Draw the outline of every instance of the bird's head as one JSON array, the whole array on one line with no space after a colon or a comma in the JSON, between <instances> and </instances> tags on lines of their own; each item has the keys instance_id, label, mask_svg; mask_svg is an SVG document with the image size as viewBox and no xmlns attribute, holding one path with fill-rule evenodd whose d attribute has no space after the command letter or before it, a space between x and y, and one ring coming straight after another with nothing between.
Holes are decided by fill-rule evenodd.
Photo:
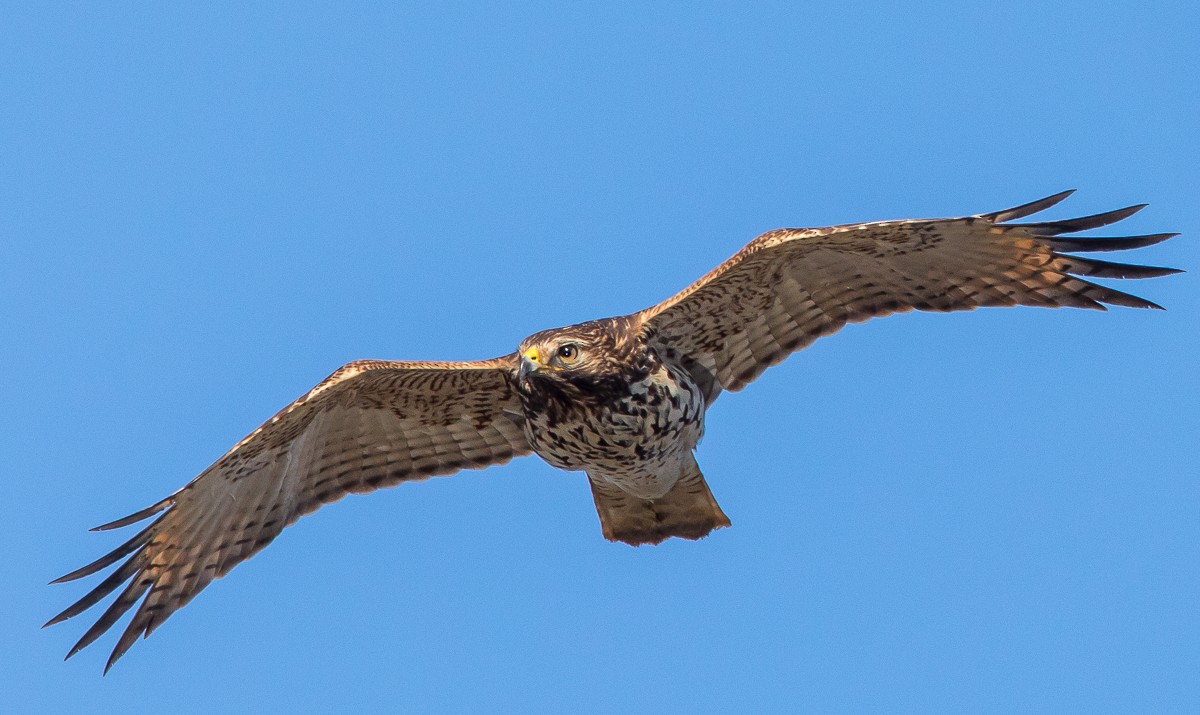
<instances>
[{"instance_id":1,"label":"bird's head","mask_svg":"<svg viewBox=\"0 0 1200 715\"><path fill-rule=\"evenodd\" d=\"M524 388L533 390L538 383L549 383L564 387L569 385L584 391L600 388L609 381L621 378L637 361L637 334L626 326L627 318L599 320L535 333L521 342L518 349L520 362L519 381Z\"/></svg>"}]
</instances>

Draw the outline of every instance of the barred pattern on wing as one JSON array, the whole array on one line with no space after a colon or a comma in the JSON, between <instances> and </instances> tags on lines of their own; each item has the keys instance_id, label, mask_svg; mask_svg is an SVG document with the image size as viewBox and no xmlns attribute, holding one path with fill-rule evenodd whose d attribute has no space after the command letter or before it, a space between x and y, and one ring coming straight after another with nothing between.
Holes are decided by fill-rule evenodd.
<instances>
[{"instance_id":1,"label":"barred pattern on wing","mask_svg":"<svg viewBox=\"0 0 1200 715\"><path fill-rule=\"evenodd\" d=\"M472 363L437 363L362 361L346 365L261 426L181 490L145 510L97 528L101 531L134 523L166 510L157 520L112 553L57 580L68 581L87 576L128 557L108 578L46 625L79 615L129 580L129 584L72 649L68 657L92 643L145 596L108 660L106 670L141 636L147 635L212 581L257 552L300 517L351 493L363 493L409 481L502 463L531 451L523 432L521 409L511 384L517 356Z\"/></svg>"},{"instance_id":2,"label":"barred pattern on wing","mask_svg":"<svg viewBox=\"0 0 1200 715\"><path fill-rule=\"evenodd\" d=\"M1108 225L1134 214L1144 204L1075 219L1036 223L1009 223L1057 204L1073 192L1069 191L1014 208L965 218L876 222L814 229L780 229L763 234L709 274L675 296L638 314L651 338L669 356L687 367L704 387L710 404L722 390L737 391L792 353L850 323L912 310L948 312L987 306L1021 305L1104 309L1105 304L1158 309L1152 302L1076 277L1145 278L1179 272L1173 269L1121 264L1068 255L1063 252L1113 251L1148 246L1176 235L1171 233L1117 238L1067 238L1067 234Z\"/></svg>"}]
</instances>

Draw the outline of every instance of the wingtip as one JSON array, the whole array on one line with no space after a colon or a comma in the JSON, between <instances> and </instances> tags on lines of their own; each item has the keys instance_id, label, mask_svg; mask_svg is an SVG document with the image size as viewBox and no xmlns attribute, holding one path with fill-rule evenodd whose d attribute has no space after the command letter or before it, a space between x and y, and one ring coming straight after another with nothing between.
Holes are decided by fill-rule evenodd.
<instances>
[{"instance_id":1,"label":"wingtip","mask_svg":"<svg viewBox=\"0 0 1200 715\"><path fill-rule=\"evenodd\" d=\"M92 532L106 531L123 527L142 521L155 515L174 504L175 494L146 508L127 516L89 529Z\"/></svg>"},{"instance_id":2,"label":"wingtip","mask_svg":"<svg viewBox=\"0 0 1200 715\"><path fill-rule=\"evenodd\" d=\"M78 572L83 569L77 569L77 570L70 572L51 581L46 585L53 585L71 582L83 576Z\"/></svg>"},{"instance_id":3,"label":"wingtip","mask_svg":"<svg viewBox=\"0 0 1200 715\"><path fill-rule=\"evenodd\" d=\"M1070 188L1051 195L1034 203L1045 203L1052 205L1059 203L1077 192L1077 188Z\"/></svg>"},{"instance_id":4,"label":"wingtip","mask_svg":"<svg viewBox=\"0 0 1200 715\"><path fill-rule=\"evenodd\" d=\"M1098 214L1095 216L1109 219L1109 223L1114 223L1134 215L1149 206L1148 202L1131 205L1102 214Z\"/></svg>"},{"instance_id":5,"label":"wingtip","mask_svg":"<svg viewBox=\"0 0 1200 715\"><path fill-rule=\"evenodd\" d=\"M995 223L1004 223L1026 217L1057 205L1074 193L1077 189L1069 189L1064 191L1017 206L996 211L980 214L979 217Z\"/></svg>"}]
</instances>

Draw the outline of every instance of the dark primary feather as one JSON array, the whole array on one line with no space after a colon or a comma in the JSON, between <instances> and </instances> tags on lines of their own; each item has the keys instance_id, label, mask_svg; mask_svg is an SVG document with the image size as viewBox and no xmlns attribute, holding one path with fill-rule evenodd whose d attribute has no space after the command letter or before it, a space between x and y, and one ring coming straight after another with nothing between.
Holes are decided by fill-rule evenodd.
<instances>
[{"instance_id":1,"label":"dark primary feather","mask_svg":"<svg viewBox=\"0 0 1200 715\"><path fill-rule=\"evenodd\" d=\"M1012 208L980 215L981 218L993 223L1003 223L1016 220L1045 210L1058 204L1076 192L1075 188L1068 190Z\"/></svg>"},{"instance_id":2,"label":"dark primary feather","mask_svg":"<svg viewBox=\"0 0 1200 715\"><path fill-rule=\"evenodd\" d=\"M121 561L116 570L82 598L49 621L49 626L80 614L129 582L68 654L68 658L97 639L143 599L110 655L105 671L141 636L146 636L211 582L257 552L299 517L350 493L362 493L408 481L496 464L531 452L524 435L519 402L513 390L516 356L475 363L396 363L365 361L348 364L259 428L179 492L130 516L104 525L98 529L118 528L161 514L146 528L107 555L60 578L55 583L83 578Z\"/></svg>"},{"instance_id":3,"label":"dark primary feather","mask_svg":"<svg viewBox=\"0 0 1200 715\"><path fill-rule=\"evenodd\" d=\"M1115 210L1077 218L1046 222L1010 224L1008 225L1038 236L1056 236L1066 233L1074 233L1101 227L1115 223L1129 217L1145 208L1149 204L1139 204Z\"/></svg>"},{"instance_id":4,"label":"dark primary feather","mask_svg":"<svg viewBox=\"0 0 1200 715\"><path fill-rule=\"evenodd\" d=\"M1102 252L1126 250L1146 247L1157 244L1179 235L1178 233L1161 233L1145 235L1124 237L1053 237L1047 241L1056 252Z\"/></svg>"}]
</instances>

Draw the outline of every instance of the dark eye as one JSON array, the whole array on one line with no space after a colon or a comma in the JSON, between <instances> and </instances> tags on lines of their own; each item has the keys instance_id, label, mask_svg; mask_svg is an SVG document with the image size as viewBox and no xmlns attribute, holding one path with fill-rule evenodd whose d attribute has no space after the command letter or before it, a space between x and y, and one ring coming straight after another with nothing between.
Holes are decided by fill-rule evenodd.
<instances>
[{"instance_id":1,"label":"dark eye","mask_svg":"<svg viewBox=\"0 0 1200 715\"><path fill-rule=\"evenodd\" d=\"M557 355L562 362L569 363L574 362L578 357L579 352L577 346L574 344L564 344L558 348Z\"/></svg>"}]
</instances>

